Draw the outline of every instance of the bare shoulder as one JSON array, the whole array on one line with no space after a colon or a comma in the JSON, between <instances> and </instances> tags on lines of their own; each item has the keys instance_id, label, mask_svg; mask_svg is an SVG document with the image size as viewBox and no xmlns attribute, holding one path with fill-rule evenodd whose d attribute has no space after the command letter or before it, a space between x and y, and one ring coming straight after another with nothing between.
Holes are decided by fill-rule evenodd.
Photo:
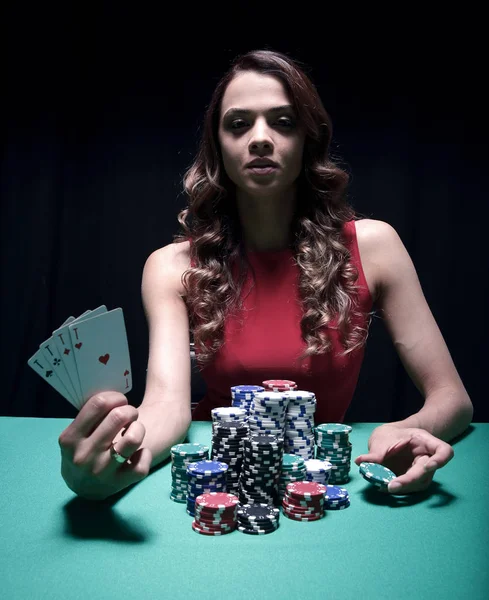
<instances>
[{"instance_id":1,"label":"bare shoulder","mask_svg":"<svg viewBox=\"0 0 489 600\"><path fill-rule=\"evenodd\" d=\"M181 280L182 275L190 266L189 243L189 242L170 243L154 251L147 259L144 269L144 273L146 277L152 280L157 277L164 277L166 281L180 295L184 295L184 289Z\"/></svg>"},{"instance_id":2,"label":"bare shoulder","mask_svg":"<svg viewBox=\"0 0 489 600\"><path fill-rule=\"evenodd\" d=\"M357 234L358 245L362 255L362 262L364 257L376 286L379 299L391 283L393 275L414 270L414 266L406 248L396 229L386 221L371 219L363 219L355 222Z\"/></svg>"},{"instance_id":3,"label":"bare shoulder","mask_svg":"<svg viewBox=\"0 0 489 600\"><path fill-rule=\"evenodd\" d=\"M381 296L383 288L385 284L384 277L384 262L389 260L390 254L392 247L396 245L396 240L402 244L394 228L386 222L380 220L370 219L362 219L355 222L356 235L363 269L372 297L376 303Z\"/></svg>"},{"instance_id":4,"label":"bare shoulder","mask_svg":"<svg viewBox=\"0 0 489 600\"><path fill-rule=\"evenodd\" d=\"M190 267L190 244L187 240L183 242L173 243L169 245L172 246L175 254L175 258L178 268L182 268L182 271Z\"/></svg>"},{"instance_id":5,"label":"bare shoulder","mask_svg":"<svg viewBox=\"0 0 489 600\"><path fill-rule=\"evenodd\" d=\"M375 246L384 239L384 236L388 236L397 235L395 228L385 221L372 219L362 219L355 222L357 236L361 236L361 241L366 245L371 246Z\"/></svg>"}]
</instances>

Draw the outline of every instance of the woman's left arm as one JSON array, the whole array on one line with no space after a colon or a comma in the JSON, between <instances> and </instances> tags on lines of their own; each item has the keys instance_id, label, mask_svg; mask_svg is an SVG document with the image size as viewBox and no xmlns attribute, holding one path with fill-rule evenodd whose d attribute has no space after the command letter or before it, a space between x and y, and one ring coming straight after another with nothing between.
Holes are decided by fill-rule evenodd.
<instances>
[{"instance_id":1,"label":"woman's left arm","mask_svg":"<svg viewBox=\"0 0 489 600\"><path fill-rule=\"evenodd\" d=\"M377 269L379 292L377 303L394 346L406 371L424 399L424 405L418 412L400 421L385 424L375 429L369 440L369 453L355 459L358 465L363 459L387 464L396 453L407 455L402 464L403 477L398 477L398 482L405 482L406 492L426 487L426 476L420 486L416 485L426 473L421 469L438 451L442 454L432 461L437 469L453 457L453 451L448 442L466 430L473 418L473 405L454 364L444 339L425 298L413 263L402 241L394 228L385 222L372 219L364 242L368 250L369 258ZM412 481L408 474L416 473L416 480Z\"/></svg>"}]
</instances>

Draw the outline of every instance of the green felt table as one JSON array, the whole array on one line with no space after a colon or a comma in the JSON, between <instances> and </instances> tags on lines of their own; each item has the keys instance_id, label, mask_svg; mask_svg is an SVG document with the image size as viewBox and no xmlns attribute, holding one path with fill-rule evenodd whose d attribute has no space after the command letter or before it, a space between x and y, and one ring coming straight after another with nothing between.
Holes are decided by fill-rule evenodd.
<instances>
[{"instance_id":1,"label":"green felt table","mask_svg":"<svg viewBox=\"0 0 489 600\"><path fill-rule=\"evenodd\" d=\"M438 471L429 492L401 497L382 494L364 480L353 463L350 482L345 485L351 495L351 506L347 510L329 512L318 522L294 522L281 515L279 530L267 536L250 536L237 531L221 537L207 537L194 532L184 506L169 499L171 477L169 461L155 470L143 481L109 501L101 503L86 502L73 494L61 479L58 437L70 419L0 418L1 478L0 597L7 600L56 599L206 599L210 598L321 599L476 599L489 598L489 486L487 462L489 455L489 424L473 424L467 434L454 444L455 458L444 468ZM368 436L377 423L352 423L353 458L366 451ZM211 443L210 422L193 422L188 441Z\"/></svg>"}]
</instances>

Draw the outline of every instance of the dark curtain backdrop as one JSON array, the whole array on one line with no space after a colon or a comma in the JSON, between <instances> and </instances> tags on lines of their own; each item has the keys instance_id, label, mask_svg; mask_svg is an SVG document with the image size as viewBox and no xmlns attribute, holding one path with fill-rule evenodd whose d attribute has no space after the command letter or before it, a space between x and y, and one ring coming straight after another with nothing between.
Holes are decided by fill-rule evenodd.
<instances>
[{"instance_id":1,"label":"dark curtain backdrop","mask_svg":"<svg viewBox=\"0 0 489 600\"><path fill-rule=\"evenodd\" d=\"M476 409L474 421L488 421L489 412L485 387L489 266L487 244L487 97L483 96L486 63L482 38L468 30L435 28L427 32L391 28L389 35L340 31L333 41L330 35L297 37L272 27L266 35L234 34L227 26L226 36L190 33L181 23L155 15L113 14L104 9L84 19L52 12L24 15L20 9L7 20L8 63L1 193L1 414L14 416L75 417L75 410L27 366L27 360L65 319L103 304L124 309L133 373L133 389L127 396L136 407L143 398L148 354L148 331L140 296L141 272L149 253L170 242L177 229L176 213L185 205L181 180L196 151L202 117L216 83L236 54L256 48L277 49L305 62L334 124L333 151L351 174L350 200L359 213L388 222L396 229L412 257L429 304ZM372 421L400 419L421 408L422 398L402 366L381 319L373 319L364 363L348 419ZM204 391L196 377L194 400Z\"/></svg>"}]
</instances>

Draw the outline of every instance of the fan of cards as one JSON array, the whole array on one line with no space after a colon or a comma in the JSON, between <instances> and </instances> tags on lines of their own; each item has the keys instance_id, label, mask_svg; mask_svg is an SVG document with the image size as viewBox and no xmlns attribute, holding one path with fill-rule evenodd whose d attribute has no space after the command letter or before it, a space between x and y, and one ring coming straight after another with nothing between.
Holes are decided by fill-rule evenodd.
<instances>
[{"instance_id":1,"label":"fan of cards","mask_svg":"<svg viewBox=\"0 0 489 600\"><path fill-rule=\"evenodd\" d=\"M132 389L132 381L129 350L123 312L120 307L107 312L107 306L103 305L92 311L88 310L77 318L70 316L59 328L52 332L52 336L41 344L38 351L28 360L28 365L74 406L79 411L91 396L99 392L113 390L125 394Z\"/></svg>"}]
</instances>

